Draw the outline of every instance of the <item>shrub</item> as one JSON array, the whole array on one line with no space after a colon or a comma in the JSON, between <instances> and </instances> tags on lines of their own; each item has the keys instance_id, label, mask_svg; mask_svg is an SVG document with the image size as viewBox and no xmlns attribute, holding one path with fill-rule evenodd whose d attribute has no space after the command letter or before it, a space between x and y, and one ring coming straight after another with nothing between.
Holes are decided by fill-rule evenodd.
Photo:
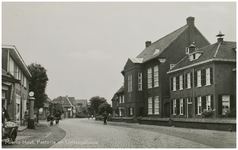
<instances>
[{"instance_id":1,"label":"shrub","mask_svg":"<svg viewBox=\"0 0 238 150\"><path fill-rule=\"evenodd\" d=\"M233 110L228 110L225 115L227 117L231 118L235 118L236 116L236 109L231 109Z\"/></svg>"},{"instance_id":2,"label":"shrub","mask_svg":"<svg viewBox=\"0 0 238 150\"><path fill-rule=\"evenodd\" d=\"M211 110L213 109L208 109L210 110L203 110L202 114L205 118L209 118L213 116L215 111L215 109Z\"/></svg>"}]
</instances>

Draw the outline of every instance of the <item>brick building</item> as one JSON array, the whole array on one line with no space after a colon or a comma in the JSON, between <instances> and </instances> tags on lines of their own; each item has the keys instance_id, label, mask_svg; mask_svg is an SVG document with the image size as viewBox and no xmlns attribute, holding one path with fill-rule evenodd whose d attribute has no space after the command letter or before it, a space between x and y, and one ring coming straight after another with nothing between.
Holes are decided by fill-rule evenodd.
<instances>
[{"instance_id":1,"label":"brick building","mask_svg":"<svg viewBox=\"0 0 238 150\"><path fill-rule=\"evenodd\" d=\"M114 95L112 99L113 117L114 116L123 116L121 117L125 116L125 108L126 110L124 103L125 102L124 99L124 86L122 86Z\"/></svg>"},{"instance_id":2,"label":"brick building","mask_svg":"<svg viewBox=\"0 0 238 150\"><path fill-rule=\"evenodd\" d=\"M223 34L217 34L218 38L216 43L200 48L196 48L196 43L187 48L184 52L187 55L177 63L175 67L171 69L168 73L170 77L170 87L171 115L172 117L187 118L202 118L202 111L214 110L214 118L225 116L227 111L234 110L236 109L236 65L236 42L223 41Z\"/></svg>"},{"instance_id":3,"label":"brick building","mask_svg":"<svg viewBox=\"0 0 238 150\"><path fill-rule=\"evenodd\" d=\"M2 106L6 108L8 112L11 119L16 121L21 125L22 125L22 121L24 117L24 113L28 110L28 101L29 85L29 81L31 77L31 75L24 61L16 47L12 45L2 45Z\"/></svg>"},{"instance_id":4,"label":"brick building","mask_svg":"<svg viewBox=\"0 0 238 150\"><path fill-rule=\"evenodd\" d=\"M129 58L126 64L122 73L124 77L124 102L123 107L125 108L124 113L126 117L135 116L143 116L170 117L170 85L169 76L167 73L170 69L186 55L184 51L185 47L189 47L193 41L195 42L197 47L200 48L211 44L207 40L194 25L194 17L189 17L185 20L187 21L186 25L185 25L169 34L154 42L147 41L145 49L135 58Z\"/></svg>"}]
</instances>

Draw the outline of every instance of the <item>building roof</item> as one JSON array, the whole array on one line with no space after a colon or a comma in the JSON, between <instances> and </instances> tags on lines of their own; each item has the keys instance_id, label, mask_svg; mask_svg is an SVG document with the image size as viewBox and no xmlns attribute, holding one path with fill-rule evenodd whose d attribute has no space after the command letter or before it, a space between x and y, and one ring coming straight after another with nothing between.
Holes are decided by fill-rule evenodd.
<instances>
[{"instance_id":1,"label":"building roof","mask_svg":"<svg viewBox=\"0 0 238 150\"><path fill-rule=\"evenodd\" d=\"M60 96L55 99L53 99L53 102L58 102L59 103L64 107L75 107L76 104L75 101L74 97L70 97L66 96L62 97L64 96Z\"/></svg>"},{"instance_id":2,"label":"building roof","mask_svg":"<svg viewBox=\"0 0 238 150\"><path fill-rule=\"evenodd\" d=\"M150 60L156 57L157 57L176 39L190 26L188 25L186 25L182 27L165 36L158 40L153 43L144 49L137 57L138 58L143 58L143 62L149 61Z\"/></svg>"},{"instance_id":3,"label":"building roof","mask_svg":"<svg viewBox=\"0 0 238 150\"><path fill-rule=\"evenodd\" d=\"M18 66L19 67L21 68L25 75L29 78L33 77L32 76L30 72L27 67L27 66L24 61L16 47L13 45L2 45L2 49L6 49L9 50L10 53L14 60L17 62Z\"/></svg>"},{"instance_id":4,"label":"building roof","mask_svg":"<svg viewBox=\"0 0 238 150\"><path fill-rule=\"evenodd\" d=\"M236 52L235 48L236 46L236 42L230 42L226 41L220 42L218 40L218 42L211 45L206 46L195 51L194 53L199 53L201 54L199 58L192 61L190 61L189 56L189 54L187 55L172 68L168 73L170 73L185 69L191 67L205 63L213 61L221 61L236 62Z\"/></svg>"},{"instance_id":5,"label":"building roof","mask_svg":"<svg viewBox=\"0 0 238 150\"><path fill-rule=\"evenodd\" d=\"M87 99L75 99L76 105L78 104L82 104L82 107L87 107Z\"/></svg>"},{"instance_id":6,"label":"building roof","mask_svg":"<svg viewBox=\"0 0 238 150\"><path fill-rule=\"evenodd\" d=\"M116 93L116 94L120 94L124 92L124 86L122 86Z\"/></svg>"}]
</instances>

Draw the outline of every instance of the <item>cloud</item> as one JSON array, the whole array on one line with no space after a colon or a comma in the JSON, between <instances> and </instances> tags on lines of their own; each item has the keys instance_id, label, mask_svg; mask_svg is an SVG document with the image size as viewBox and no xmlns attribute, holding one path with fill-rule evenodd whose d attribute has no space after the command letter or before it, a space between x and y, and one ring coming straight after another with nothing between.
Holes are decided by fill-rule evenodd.
<instances>
[{"instance_id":1,"label":"cloud","mask_svg":"<svg viewBox=\"0 0 238 150\"><path fill-rule=\"evenodd\" d=\"M69 57L73 58L82 59L87 59L87 60L91 59L96 60L94 59L100 60L105 59L109 59L112 57L108 54L107 54L104 52L100 50L89 50L85 52L79 51L75 51L70 53L69 56Z\"/></svg>"}]
</instances>

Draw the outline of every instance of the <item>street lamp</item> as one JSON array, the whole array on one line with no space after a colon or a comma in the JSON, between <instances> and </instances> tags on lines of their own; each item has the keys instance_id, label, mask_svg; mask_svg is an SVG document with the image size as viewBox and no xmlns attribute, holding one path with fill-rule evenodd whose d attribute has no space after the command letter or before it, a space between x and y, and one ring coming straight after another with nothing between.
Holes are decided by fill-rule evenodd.
<instances>
[{"instance_id":1,"label":"street lamp","mask_svg":"<svg viewBox=\"0 0 238 150\"><path fill-rule=\"evenodd\" d=\"M29 94L29 114L28 123L28 127L26 128L31 129L35 129L34 122L34 102L35 98L32 96L34 96L34 92L31 91Z\"/></svg>"}]
</instances>

